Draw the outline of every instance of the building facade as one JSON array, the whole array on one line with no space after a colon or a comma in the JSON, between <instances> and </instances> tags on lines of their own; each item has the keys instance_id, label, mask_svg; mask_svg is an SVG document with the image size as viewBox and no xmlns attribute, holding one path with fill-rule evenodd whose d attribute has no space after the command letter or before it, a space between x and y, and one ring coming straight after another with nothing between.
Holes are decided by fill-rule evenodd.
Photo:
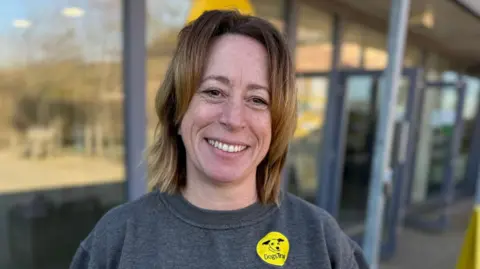
<instances>
[{"instance_id":1,"label":"building facade","mask_svg":"<svg viewBox=\"0 0 480 269\"><path fill-rule=\"evenodd\" d=\"M21 2L12 0L0 3L9 13L0 25L0 93L0 268L66 267L80 241L106 211L147 191L142 151L151 142L156 122L153 100L172 55L178 31L194 12L195 4L210 2L195 0L75 1L55 0L41 5L32 0ZM253 13L270 21L285 34L295 56L299 109L299 120L284 173L285 188L303 198L324 208L333 215L348 234L361 243L366 215L377 120L388 60L388 25L391 9L391 1L249 0ZM480 159L480 9L472 0L411 1L401 81L396 105L391 157L392 181L384 187L387 199L381 252L385 259L394 255L398 235L397 228L402 225L431 230L448 229L449 220L444 213L448 205L473 193Z\"/></svg>"}]
</instances>

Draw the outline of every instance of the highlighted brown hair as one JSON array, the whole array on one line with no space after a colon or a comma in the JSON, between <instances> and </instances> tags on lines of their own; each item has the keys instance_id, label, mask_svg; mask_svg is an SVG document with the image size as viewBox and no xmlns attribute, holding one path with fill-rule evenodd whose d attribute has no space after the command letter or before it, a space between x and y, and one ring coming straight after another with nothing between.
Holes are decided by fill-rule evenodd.
<instances>
[{"instance_id":1,"label":"highlighted brown hair","mask_svg":"<svg viewBox=\"0 0 480 269\"><path fill-rule=\"evenodd\" d=\"M257 17L241 14L237 11L226 11L215 10L204 12L198 19L185 26L179 33L177 46L163 82L158 91L155 100L155 108L159 121L156 129L154 142L148 153L150 187L158 187L162 192L179 193L186 184L186 154L182 139L178 134L180 123L201 80L207 59L208 50L213 41L220 36L227 34L240 34L254 39L265 47L268 55L269 88L271 89L271 97L272 139L268 153L257 169L257 190L259 198L262 203L278 202L278 195L280 190L281 172L286 160L288 149L288 144L295 130L297 117L296 112L297 107L296 102L295 75L290 52L283 36L275 27L265 20Z\"/></svg>"}]
</instances>

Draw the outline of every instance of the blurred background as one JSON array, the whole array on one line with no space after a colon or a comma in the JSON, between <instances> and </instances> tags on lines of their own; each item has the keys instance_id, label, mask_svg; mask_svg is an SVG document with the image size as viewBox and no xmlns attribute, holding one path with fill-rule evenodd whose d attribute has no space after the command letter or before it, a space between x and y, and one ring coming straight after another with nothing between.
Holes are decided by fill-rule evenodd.
<instances>
[{"instance_id":1,"label":"blurred background","mask_svg":"<svg viewBox=\"0 0 480 269\"><path fill-rule=\"evenodd\" d=\"M128 200L125 167L125 113L124 56L129 53L124 45L126 15L133 20L145 20L145 38L146 68L144 85L129 91L145 91L146 105L133 108L146 114L145 136L145 143L150 145L156 123L153 100L173 53L178 32L198 9L205 10L218 1L188 0L147 0L145 16L130 13L123 5L130 0L2 0L0 4L0 268L67 268L76 249L102 215L111 208ZM480 6L473 1L433 0L411 0L402 76L396 108L392 152L393 181L388 190L381 251L384 268L453 268L469 215L480 162ZM270 21L285 34L295 55L299 109L299 122L290 151L284 179L288 190L330 212L350 236L360 243L364 229L375 128L388 57L387 40L391 1L361 0L249 0L254 14ZM337 109L327 118L327 107L332 101ZM421 256L419 250L429 252Z\"/></svg>"}]
</instances>

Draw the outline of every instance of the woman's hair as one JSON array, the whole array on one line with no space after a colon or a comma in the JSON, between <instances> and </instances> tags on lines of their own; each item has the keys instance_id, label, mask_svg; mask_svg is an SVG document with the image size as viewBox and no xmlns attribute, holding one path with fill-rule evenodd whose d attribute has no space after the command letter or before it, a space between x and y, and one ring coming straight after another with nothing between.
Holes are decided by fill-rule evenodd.
<instances>
[{"instance_id":1,"label":"woman's hair","mask_svg":"<svg viewBox=\"0 0 480 269\"><path fill-rule=\"evenodd\" d=\"M281 172L286 160L289 140L293 135L296 125L296 102L295 73L289 49L285 40L281 33L265 20L257 17L241 14L237 11L226 11L215 10L204 12L200 17L183 28L179 33L177 46L163 82L158 90L155 100L155 108L159 121L156 129L154 142L148 153L150 187L158 187L162 192L179 193L186 184L186 152L182 139L178 133L181 121L187 110L190 102L201 81L207 60L209 49L213 41L220 36L227 34L240 34L254 39L263 45L266 49L268 56L269 89L271 89L271 101L270 105L272 130L272 139L268 153L257 168L256 180L259 198L262 203L278 202L278 198L281 182Z\"/></svg>"}]
</instances>

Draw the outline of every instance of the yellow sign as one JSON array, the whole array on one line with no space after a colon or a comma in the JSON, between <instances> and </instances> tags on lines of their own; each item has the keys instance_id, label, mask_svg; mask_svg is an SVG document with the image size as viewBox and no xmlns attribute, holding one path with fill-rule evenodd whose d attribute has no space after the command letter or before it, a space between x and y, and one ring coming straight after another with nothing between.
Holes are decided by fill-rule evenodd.
<instances>
[{"instance_id":1,"label":"yellow sign","mask_svg":"<svg viewBox=\"0 0 480 269\"><path fill-rule=\"evenodd\" d=\"M204 11L217 9L222 10L228 10L235 9L242 13L242 14L246 14L253 15L254 11L252 6L249 0L192 0L192 6L188 18L188 23L198 18Z\"/></svg>"},{"instance_id":2,"label":"yellow sign","mask_svg":"<svg viewBox=\"0 0 480 269\"><path fill-rule=\"evenodd\" d=\"M284 265L288 257L289 249L289 242L287 238L282 234L278 232L270 232L258 242L256 250L259 257L264 261L269 264L280 266Z\"/></svg>"},{"instance_id":3,"label":"yellow sign","mask_svg":"<svg viewBox=\"0 0 480 269\"><path fill-rule=\"evenodd\" d=\"M318 111L306 111L302 113L299 113L299 119L298 117L297 127L294 134L294 138L297 139L304 137L312 133L312 132L321 128L323 123L323 118Z\"/></svg>"},{"instance_id":4,"label":"yellow sign","mask_svg":"<svg viewBox=\"0 0 480 269\"><path fill-rule=\"evenodd\" d=\"M473 215L470 221L468 228L461 251L461 253L457 263L456 269L480 269L480 219L479 221L480 213L480 207L476 206L474 210Z\"/></svg>"}]
</instances>

